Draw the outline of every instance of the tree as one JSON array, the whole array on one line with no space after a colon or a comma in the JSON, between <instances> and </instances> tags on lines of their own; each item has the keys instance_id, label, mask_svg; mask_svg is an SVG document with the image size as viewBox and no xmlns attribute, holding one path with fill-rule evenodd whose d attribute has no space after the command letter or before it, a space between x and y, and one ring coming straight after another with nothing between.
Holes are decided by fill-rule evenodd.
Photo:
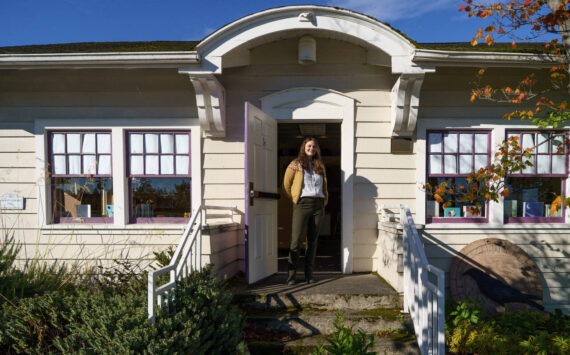
<instances>
[{"instance_id":1,"label":"tree","mask_svg":"<svg viewBox=\"0 0 570 355\"><path fill-rule=\"evenodd\" d=\"M556 127L570 119L569 103L566 99L555 100L556 92L570 93L570 85L568 79L570 75L570 0L513 0L509 1L463 0L464 4L458 10L467 13L469 17L476 17L490 20L490 25L485 28L480 28L470 43L476 47L481 39L490 46L495 44L495 37L511 36L513 49L517 47L517 41L535 39L550 33L560 36L544 44L544 58L553 62L549 72L550 83L537 88L535 74L531 73L513 85L502 87L494 87L485 83L485 68L478 71L475 86L471 92L471 101L482 100L525 105L525 108L515 110L504 115L505 119L519 118L532 120L539 128ZM470 174L465 186L454 186L444 181L437 186L426 185L426 189L433 195L434 199L445 207L451 204L450 196L460 196L460 200L474 205L474 214L480 213L482 201L498 201L500 196L507 197L510 192L505 182L507 176L534 164L528 160L536 147L522 150L517 139L514 137L503 142L496 153L494 162L488 166ZM551 211L555 212L564 205L570 205L570 198L564 200L563 196L556 196L551 203ZM563 145L570 146L570 141L565 137L558 146L558 150L569 151ZM527 108L529 104L534 104L534 109Z\"/></svg>"}]
</instances>

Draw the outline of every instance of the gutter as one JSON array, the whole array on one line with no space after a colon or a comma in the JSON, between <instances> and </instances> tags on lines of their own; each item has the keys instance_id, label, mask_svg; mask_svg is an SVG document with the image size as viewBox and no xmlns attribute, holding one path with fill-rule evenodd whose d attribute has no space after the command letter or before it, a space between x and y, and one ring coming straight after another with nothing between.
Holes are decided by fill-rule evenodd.
<instances>
[{"instance_id":1,"label":"gutter","mask_svg":"<svg viewBox=\"0 0 570 355\"><path fill-rule=\"evenodd\" d=\"M113 52L91 53L64 53L30 54L0 54L0 69L60 69L103 68L177 68L183 65L196 64L200 64L200 59L198 53L194 51L177 51L173 52Z\"/></svg>"},{"instance_id":2,"label":"gutter","mask_svg":"<svg viewBox=\"0 0 570 355\"><path fill-rule=\"evenodd\" d=\"M554 56L546 54L524 53L481 52L469 51L449 51L422 49L416 49L412 60L416 63L424 63L439 66L454 66L477 67L505 67L548 68L555 64L563 63L563 60Z\"/></svg>"}]
</instances>

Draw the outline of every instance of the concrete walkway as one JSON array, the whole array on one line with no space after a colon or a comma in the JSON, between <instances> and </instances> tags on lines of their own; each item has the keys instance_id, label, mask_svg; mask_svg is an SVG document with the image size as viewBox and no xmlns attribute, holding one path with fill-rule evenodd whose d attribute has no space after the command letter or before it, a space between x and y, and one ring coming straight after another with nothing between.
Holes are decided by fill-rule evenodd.
<instances>
[{"instance_id":1,"label":"concrete walkway","mask_svg":"<svg viewBox=\"0 0 570 355\"><path fill-rule=\"evenodd\" d=\"M250 295L285 294L310 295L364 295L387 296L396 296L398 293L377 276L373 274L367 273L365 274L353 274L349 275L337 274L318 274L313 276L317 282L313 284L309 284L302 282L303 278L302 274L297 276L297 284L293 286L286 286L287 274L276 274L258 282L252 285L247 285L243 278L236 281L232 286L232 290L235 294Z\"/></svg>"}]
</instances>

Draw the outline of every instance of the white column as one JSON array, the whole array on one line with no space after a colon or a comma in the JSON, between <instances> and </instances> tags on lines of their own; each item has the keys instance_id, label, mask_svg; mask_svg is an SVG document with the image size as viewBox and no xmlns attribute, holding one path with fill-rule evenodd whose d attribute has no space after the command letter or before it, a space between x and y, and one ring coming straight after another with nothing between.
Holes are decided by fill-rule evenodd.
<instances>
[{"instance_id":1,"label":"white column","mask_svg":"<svg viewBox=\"0 0 570 355\"><path fill-rule=\"evenodd\" d=\"M129 207L127 182L126 175L126 162L128 158L126 154L126 140L124 137L124 129L115 126L112 130L112 163L114 211L114 225L118 227L124 227L128 222L129 213L128 212Z\"/></svg>"}]
</instances>

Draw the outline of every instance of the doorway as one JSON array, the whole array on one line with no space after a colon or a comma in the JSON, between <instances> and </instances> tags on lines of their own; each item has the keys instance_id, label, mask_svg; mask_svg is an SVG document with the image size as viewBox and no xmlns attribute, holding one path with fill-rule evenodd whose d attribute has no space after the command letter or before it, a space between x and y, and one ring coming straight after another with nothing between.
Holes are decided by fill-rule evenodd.
<instances>
[{"instance_id":1,"label":"doorway","mask_svg":"<svg viewBox=\"0 0 570 355\"><path fill-rule=\"evenodd\" d=\"M287 272L287 259L291 237L292 203L285 195L282 190L284 174L290 162L297 157L301 143L305 137L316 137L320 147L323 160L327 170L328 194L329 198L319 236L315 266L315 273L342 272L341 257L342 234L341 167L341 123L328 123L314 122L308 123L286 122L279 122L278 127L278 185L281 196L278 202L278 272ZM305 240L301 248L298 272L303 273Z\"/></svg>"}]
</instances>

